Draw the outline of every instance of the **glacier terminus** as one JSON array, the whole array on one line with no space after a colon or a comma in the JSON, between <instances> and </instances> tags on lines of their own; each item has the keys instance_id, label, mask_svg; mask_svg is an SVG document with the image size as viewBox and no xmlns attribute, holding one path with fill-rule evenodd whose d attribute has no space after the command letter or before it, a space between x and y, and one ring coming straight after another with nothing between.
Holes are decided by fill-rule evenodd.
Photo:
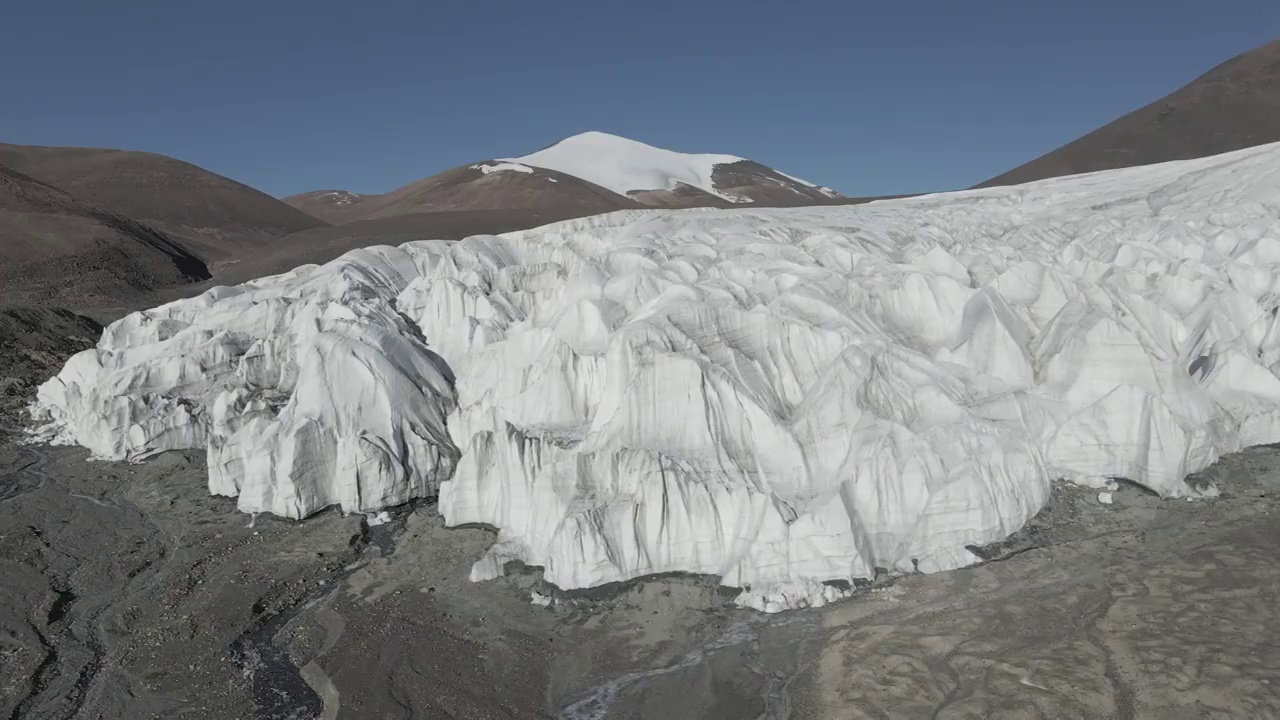
<instances>
[{"instance_id":1,"label":"glacier terminus","mask_svg":"<svg viewBox=\"0 0 1280 720\"><path fill-rule=\"evenodd\" d=\"M481 523L499 528L497 542L472 568L472 579L496 577L511 560L543 567L546 580L568 590L666 572L711 574L742 590L738 603L768 611L824 604L881 570L935 572L976 561L970 547L1006 538L1040 510L1058 478L1098 488L1123 477L1169 498L1213 495L1215 487L1190 487L1185 479L1226 453L1280 440L1280 144L1207 158L1062 178L1025 185L847 206L626 211L502 235L365 248L333 260L131 314L108 327L96 348L77 354L41 388L32 410L45 437L83 445L102 458L137 461L171 449L205 448L211 493L236 497L240 511L302 518L335 504L348 512L369 512L438 494L441 514L453 525Z\"/></svg>"}]
</instances>

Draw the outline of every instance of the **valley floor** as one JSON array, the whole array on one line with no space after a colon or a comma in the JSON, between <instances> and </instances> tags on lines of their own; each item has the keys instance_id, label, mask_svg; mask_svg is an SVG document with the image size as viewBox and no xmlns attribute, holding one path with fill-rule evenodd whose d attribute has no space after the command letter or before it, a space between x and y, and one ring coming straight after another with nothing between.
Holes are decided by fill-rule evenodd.
<instances>
[{"instance_id":1,"label":"valley floor","mask_svg":"<svg viewBox=\"0 0 1280 720\"><path fill-rule=\"evenodd\" d=\"M446 529L430 504L398 509L391 523L371 527L364 519L327 512L301 523L238 514L229 500L208 497L201 453L169 453L140 465L88 461L82 448L0 445L0 718L334 718L986 718L1280 718L1280 448L1257 448L1225 459L1209 470L1224 496L1213 501L1165 501L1127 486L1106 506L1091 492L1064 485L1032 525L1007 542L983 550L990 562L955 572L882 579L853 598L824 608L769 616L737 609L709 577L658 577L566 596L543 585L534 570L475 585L466 579L470 564L494 539L487 529ZM529 602L534 591L555 597L548 609Z\"/></svg>"}]
</instances>

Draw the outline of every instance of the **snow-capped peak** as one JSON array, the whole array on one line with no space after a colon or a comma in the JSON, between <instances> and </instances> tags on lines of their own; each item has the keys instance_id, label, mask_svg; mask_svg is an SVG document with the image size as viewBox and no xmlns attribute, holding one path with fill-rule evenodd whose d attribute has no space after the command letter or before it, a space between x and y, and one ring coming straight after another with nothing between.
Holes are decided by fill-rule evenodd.
<instances>
[{"instance_id":1,"label":"snow-capped peak","mask_svg":"<svg viewBox=\"0 0 1280 720\"><path fill-rule=\"evenodd\" d=\"M743 161L740 157L721 154L693 154L671 151L603 132L591 131L570 137L540 151L518 158L504 160L557 171L578 177L623 195L643 190L673 190L683 183L731 201L738 201L714 189L712 174L716 166Z\"/></svg>"}]
</instances>

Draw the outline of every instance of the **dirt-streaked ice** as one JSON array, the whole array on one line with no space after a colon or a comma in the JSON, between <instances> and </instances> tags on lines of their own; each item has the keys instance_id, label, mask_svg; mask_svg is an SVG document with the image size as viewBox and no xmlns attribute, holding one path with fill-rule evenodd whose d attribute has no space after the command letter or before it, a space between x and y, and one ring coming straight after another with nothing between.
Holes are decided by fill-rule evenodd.
<instances>
[{"instance_id":1,"label":"dirt-streaked ice","mask_svg":"<svg viewBox=\"0 0 1280 720\"><path fill-rule=\"evenodd\" d=\"M1125 477L1169 497L1213 493L1186 485L1185 476L1244 446L1280 441L1280 144L1204 159L999 188L850 207L777 210L628 211L509 234L357 250L337 260L129 315L108 328L96 349L77 355L41 389L35 410L52 432L110 458L137 459L172 448L208 447L211 492L238 496L241 510L301 517L332 504L363 513L439 491L441 511L451 524L486 523L501 529L497 543L472 569L475 580L495 576L512 559L544 567L548 581L573 589L660 572L712 573L745 590L739 602L769 611L826 602L879 569L937 571L973 562L968 546L996 541L1021 527L1047 500L1051 479L1062 477L1101 488L1113 477Z\"/></svg>"}]
</instances>

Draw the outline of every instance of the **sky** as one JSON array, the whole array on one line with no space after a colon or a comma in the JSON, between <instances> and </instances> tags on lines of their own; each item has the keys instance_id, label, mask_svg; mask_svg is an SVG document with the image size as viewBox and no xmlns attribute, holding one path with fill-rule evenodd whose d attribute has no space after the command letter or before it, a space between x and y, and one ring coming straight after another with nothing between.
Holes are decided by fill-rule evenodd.
<instances>
[{"instance_id":1,"label":"sky","mask_svg":"<svg viewBox=\"0 0 1280 720\"><path fill-rule=\"evenodd\" d=\"M673 150L741 155L855 197L964 188L1019 165L1179 87L1218 63L1280 36L1280 4L1274 0L1130 0L1050 2L697 1L575 2L222 0L218 2L42 0L7 6L0 50L0 142L145 150L175 156L279 196L318 189L379 193L467 162L522 155L584 130L602 130Z\"/></svg>"}]
</instances>

